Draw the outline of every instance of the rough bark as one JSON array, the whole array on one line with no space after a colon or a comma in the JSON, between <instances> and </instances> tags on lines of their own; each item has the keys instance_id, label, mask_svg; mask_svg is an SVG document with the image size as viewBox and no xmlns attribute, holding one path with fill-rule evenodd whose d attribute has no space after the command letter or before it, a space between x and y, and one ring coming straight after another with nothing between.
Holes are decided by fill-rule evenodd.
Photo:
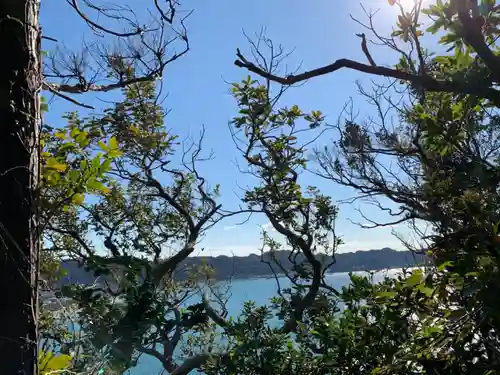
<instances>
[{"instance_id":1,"label":"rough bark","mask_svg":"<svg viewBox=\"0 0 500 375\"><path fill-rule=\"evenodd\" d=\"M40 29L38 24L40 0L0 0L0 50L2 54L0 73L0 289L2 293L2 300L0 304L0 373L8 375L21 374L31 375L37 373L37 324L38 302L37 294L39 241L37 222L37 199L39 188L39 142L41 70L40 63Z\"/></svg>"}]
</instances>

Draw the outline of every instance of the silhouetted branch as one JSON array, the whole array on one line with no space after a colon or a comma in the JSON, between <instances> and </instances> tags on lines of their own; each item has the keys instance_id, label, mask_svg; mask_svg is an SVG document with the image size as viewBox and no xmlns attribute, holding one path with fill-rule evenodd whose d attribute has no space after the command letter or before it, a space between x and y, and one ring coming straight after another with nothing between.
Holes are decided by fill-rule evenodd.
<instances>
[{"instance_id":1,"label":"silhouetted branch","mask_svg":"<svg viewBox=\"0 0 500 375\"><path fill-rule=\"evenodd\" d=\"M154 81L161 78L165 67L187 53L190 48L184 21L190 13L178 20L175 27L174 22L177 12L176 8L179 4L175 1L165 1L169 9L165 12L156 0L155 5L158 16L154 18L150 27L128 17L125 12L135 17L133 9L122 7L109 7L99 6L88 0L82 0L83 5L104 18L122 24L131 26L132 30L128 31L117 31L106 25L93 20L82 8L78 0L65 0L73 9L94 31L98 31L103 36L109 36L117 38L117 47L111 51L101 43L94 42L89 46L85 45L85 53L79 54L65 53L57 62L57 57L50 53L45 59L45 74L44 88L58 96L86 108L92 107L81 103L60 93L77 95L89 92L103 93L123 88L137 83ZM179 40L183 45L182 50L176 51L170 45ZM94 66L88 63L89 58L94 60ZM54 82L58 78L63 82Z\"/></svg>"},{"instance_id":2,"label":"silhouetted branch","mask_svg":"<svg viewBox=\"0 0 500 375\"><path fill-rule=\"evenodd\" d=\"M387 77L409 82L424 88L429 91L470 94L486 98L500 105L500 91L490 88L480 87L476 87L468 83L455 82L449 81L438 81L429 76L423 76L411 74L406 72L381 66L374 66L343 58L337 60L331 64L295 75L289 75L284 77L275 75L265 71L246 59L238 48L237 53L238 59L233 63L239 67L244 68L264 78L287 86L332 73L344 68L355 70L373 75Z\"/></svg>"},{"instance_id":3,"label":"silhouetted branch","mask_svg":"<svg viewBox=\"0 0 500 375\"><path fill-rule=\"evenodd\" d=\"M48 90L55 95L68 101L78 106L89 109L95 109L93 108L95 107L81 103L74 99L64 94L58 90L52 87L53 86L49 83L45 82L43 84L43 88L47 90Z\"/></svg>"},{"instance_id":4,"label":"silhouetted branch","mask_svg":"<svg viewBox=\"0 0 500 375\"><path fill-rule=\"evenodd\" d=\"M200 369L209 359L216 358L222 360L229 355L224 353L220 354L212 353L201 353L188 358L172 372L170 375L188 375L192 371L196 369Z\"/></svg>"},{"instance_id":5,"label":"silhouetted branch","mask_svg":"<svg viewBox=\"0 0 500 375\"><path fill-rule=\"evenodd\" d=\"M155 358L159 361L160 361L164 368L167 369L171 367L171 365L167 360L164 355L157 350L141 346L136 349L141 353L143 353L151 356Z\"/></svg>"},{"instance_id":6,"label":"silhouetted branch","mask_svg":"<svg viewBox=\"0 0 500 375\"><path fill-rule=\"evenodd\" d=\"M138 26L135 31L129 32L118 32L105 27L91 20L80 8L77 0L67 0L68 4L70 4L80 17L88 24L92 27L105 33L119 37L131 37L149 31L146 29L144 29Z\"/></svg>"},{"instance_id":7,"label":"silhouetted branch","mask_svg":"<svg viewBox=\"0 0 500 375\"><path fill-rule=\"evenodd\" d=\"M356 35L361 38L361 47L363 52L367 58L371 66L377 66L370 53L367 46L366 37L364 33L356 34Z\"/></svg>"}]
</instances>

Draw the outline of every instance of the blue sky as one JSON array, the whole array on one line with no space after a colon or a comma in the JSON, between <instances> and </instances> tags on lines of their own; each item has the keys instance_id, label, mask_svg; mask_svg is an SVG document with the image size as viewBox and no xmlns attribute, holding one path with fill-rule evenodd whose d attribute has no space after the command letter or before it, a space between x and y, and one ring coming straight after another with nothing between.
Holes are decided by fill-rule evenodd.
<instances>
[{"instance_id":1,"label":"blue sky","mask_svg":"<svg viewBox=\"0 0 500 375\"><path fill-rule=\"evenodd\" d=\"M265 25L266 35L289 50L296 49L286 62L291 71L301 63L304 70L327 64L340 57L365 61L355 33L362 32L361 27L349 18L349 14L364 18L358 1L324 0L305 1L275 0L256 0L249 2L222 0L214 1L183 1L183 9L195 8L187 23L192 51L165 69L164 88L169 94L164 105L171 111L164 122L180 136L197 135L203 124L207 130L205 146L215 152L216 159L203 165L202 171L211 183L221 183L222 192L221 203L229 209L238 205L241 192L237 185L243 185L245 179L238 173L235 161L238 155L229 134L227 123L236 113L235 100L230 96L228 83L245 79L247 72L233 65L236 47L248 52L248 45L242 30L250 34L257 32ZM298 104L302 110L320 109L331 123L335 121L349 97L353 97L361 114L369 114L371 110L357 94L355 80L370 83L370 77L356 72L345 70L308 82L303 86L288 91L282 103L288 105ZM400 248L399 242L390 232L395 229L406 237L409 231L404 227L362 230L348 220L362 221L355 209L360 207L373 219L381 216L373 207L356 205L341 205L336 229L346 243L339 251L350 251L386 247ZM255 217L243 226L235 226L237 220L227 220L209 232L201 244L207 255L229 254L244 255L259 250L261 227L267 224L264 217ZM42 5L42 23L44 34L54 38L72 48L77 49L84 35L89 35L88 28L64 0L43 0ZM380 33L390 33L395 13L385 0L364 0L365 8L380 9L376 20ZM307 184L316 185L336 200L352 196L354 192L311 176ZM72 105L58 99L52 102L45 121L56 126L62 112L75 109ZM372 54L378 64L394 64L396 56L387 50L372 48ZM147 6L153 6L152 0L126 0L127 4L145 13ZM106 106L98 98L90 94L81 98L97 107Z\"/></svg>"}]
</instances>

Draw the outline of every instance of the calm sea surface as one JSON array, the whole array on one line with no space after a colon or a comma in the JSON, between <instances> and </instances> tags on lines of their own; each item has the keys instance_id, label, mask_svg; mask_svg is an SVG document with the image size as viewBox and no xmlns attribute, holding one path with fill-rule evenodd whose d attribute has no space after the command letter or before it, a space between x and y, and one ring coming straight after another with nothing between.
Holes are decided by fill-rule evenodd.
<instances>
[{"instance_id":1,"label":"calm sea surface","mask_svg":"<svg viewBox=\"0 0 500 375\"><path fill-rule=\"evenodd\" d=\"M230 297L227 304L229 315L234 316L238 316L245 301L254 301L258 305L263 305L268 303L269 299L276 295L277 287L275 278L265 279L259 279L235 280L229 285ZM149 356L143 355L140 359L137 367L129 371L129 375L157 375L162 374L162 367L157 360ZM349 283L349 277L347 273L335 273L327 276L328 282L333 286L338 288ZM375 282L379 281L386 275L392 276L400 270L390 270L375 274ZM279 281L282 288L290 285L289 281L285 278L280 278Z\"/></svg>"}]
</instances>

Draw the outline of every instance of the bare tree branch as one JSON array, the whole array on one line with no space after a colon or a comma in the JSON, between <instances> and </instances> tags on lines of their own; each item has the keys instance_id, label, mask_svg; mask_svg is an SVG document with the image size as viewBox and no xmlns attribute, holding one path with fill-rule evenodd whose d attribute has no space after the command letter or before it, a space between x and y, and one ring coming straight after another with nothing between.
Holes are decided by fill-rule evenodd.
<instances>
[{"instance_id":1,"label":"bare tree branch","mask_svg":"<svg viewBox=\"0 0 500 375\"><path fill-rule=\"evenodd\" d=\"M209 360L213 358L217 358L222 359L228 355L226 354L217 354L205 353L201 353L188 358L169 375L187 375L193 370L201 368L203 364L205 364Z\"/></svg>"},{"instance_id":2,"label":"bare tree branch","mask_svg":"<svg viewBox=\"0 0 500 375\"><path fill-rule=\"evenodd\" d=\"M102 37L109 36L118 40L115 48L111 49L102 42L94 42L90 45L85 44L85 54L66 53L58 59L58 56L51 53L45 58L44 89L48 90L58 96L86 108L91 108L61 93L76 95L88 92L104 93L123 88L129 85L161 79L165 67L187 53L190 47L185 24L185 20L191 13L179 18L178 2L173 0L166 2L168 10L164 10L160 7L159 2L155 0L156 16L151 13L153 18L150 26L143 24L136 20L134 11L126 6L107 7L94 4L91 0L82 0L83 5L90 10L97 13L100 17L120 24L130 26L131 30L123 31L117 31L107 26L105 22L99 23L93 20L82 8L78 0L65 0L73 9L94 31L98 31ZM175 42L183 43L183 48L177 52L171 45ZM94 64L89 64L88 59L94 59Z\"/></svg>"},{"instance_id":3,"label":"bare tree branch","mask_svg":"<svg viewBox=\"0 0 500 375\"><path fill-rule=\"evenodd\" d=\"M88 24L92 27L105 33L113 35L119 37L129 37L141 34L148 31L141 28L142 27L137 27L137 29L131 32L118 32L107 28L91 20L85 13L80 10L77 0L66 0L68 4L72 6L80 17Z\"/></svg>"},{"instance_id":4,"label":"bare tree branch","mask_svg":"<svg viewBox=\"0 0 500 375\"><path fill-rule=\"evenodd\" d=\"M429 91L469 94L487 98L500 105L500 91L491 88L479 87L475 87L467 83L447 81L438 81L429 76L423 76L411 74L406 72L381 66L374 66L343 58L337 60L331 64L299 74L283 77L272 74L260 68L245 58L238 49L237 54L238 60L235 60L234 64L239 67L244 68L264 78L287 86L332 73L344 68L355 70L373 75L392 78L409 82L424 88Z\"/></svg>"}]
</instances>

